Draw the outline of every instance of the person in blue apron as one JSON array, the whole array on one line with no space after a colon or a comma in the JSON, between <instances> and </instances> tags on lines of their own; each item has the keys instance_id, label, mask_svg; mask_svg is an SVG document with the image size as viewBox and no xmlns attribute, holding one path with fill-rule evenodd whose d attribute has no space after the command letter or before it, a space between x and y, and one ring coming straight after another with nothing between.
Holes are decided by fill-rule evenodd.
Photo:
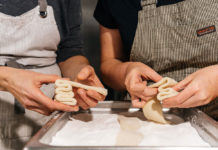
<instances>
[{"instance_id":1,"label":"person in blue apron","mask_svg":"<svg viewBox=\"0 0 218 150\"><path fill-rule=\"evenodd\" d=\"M81 11L80 0L0 0L0 149L21 149L30 138L50 117L45 115L50 115L54 110L67 111L78 111L79 107L86 109L96 106L99 101L104 100L105 97L93 91L88 91L81 89L76 89L75 92L78 103L78 106L70 106L59 103L52 100L54 93L54 84L55 80L63 77L93 86L103 86L95 73L94 69L90 66L88 61L83 55L82 49L83 49L80 30L81 22Z\"/></svg>"},{"instance_id":2,"label":"person in blue apron","mask_svg":"<svg viewBox=\"0 0 218 150\"><path fill-rule=\"evenodd\" d=\"M114 1L108 0L99 0L95 9L94 16L100 24L101 50L101 70L104 82L113 88L120 90L127 90L131 96L133 106L138 107L142 107L149 98L157 94L157 89L148 87L149 81L157 82L163 77L170 77L180 82L174 88L181 93L178 96L167 99L163 101L163 106L168 107L189 108L198 107L215 119L218 120L218 88L218 38L216 29L218 26L218 1L214 0L147 0L118 0Z\"/></svg>"}]
</instances>

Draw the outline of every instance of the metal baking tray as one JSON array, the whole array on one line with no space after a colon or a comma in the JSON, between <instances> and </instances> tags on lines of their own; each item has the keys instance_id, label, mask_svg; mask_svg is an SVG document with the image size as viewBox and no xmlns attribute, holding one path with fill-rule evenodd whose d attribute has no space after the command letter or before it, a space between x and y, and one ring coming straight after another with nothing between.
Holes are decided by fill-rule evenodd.
<instances>
[{"instance_id":1,"label":"metal baking tray","mask_svg":"<svg viewBox=\"0 0 218 150\"><path fill-rule=\"evenodd\" d=\"M155 146L151 147L151 146L147 147L143 146L90 146L53 146L49 145L53 136L57 133L66 122L69 121L69 117L75 113L57 112L56 113L53 118L49 121L37 132L25 146L24 150L80 150L84 149L91 150L101 150L99 149L106 150L112 149L121 150L139 149L150 150L167 150L174 149L178 150L183 149L194 149L198 150L203 149L218 149L218 122L217 122L198 109L171 109L163 111L166 114L173 114L181 118L185 121L189 121L194 128L195 128L200 136L203 140L211 145L211 147L159 147ZM128 101L105 101L98 104L97 107L85 112L86 113L89 113L89 111L94 111L98 112L106 111L110 113L114 113L127 112L131 109L137 109L135 108L131 108L131 103ZM80 113L84 113L84 111L76 113L76 114Z\"/></svg>"}]
</instances>

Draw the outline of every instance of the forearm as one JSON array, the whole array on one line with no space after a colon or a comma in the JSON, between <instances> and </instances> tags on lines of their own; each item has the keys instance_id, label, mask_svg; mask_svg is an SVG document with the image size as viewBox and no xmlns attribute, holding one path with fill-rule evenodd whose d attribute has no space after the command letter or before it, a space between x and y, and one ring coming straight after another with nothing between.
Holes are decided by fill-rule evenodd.
<instances>
[{"instance_id":1,"label":"forearm","mask_svg":"<svg viewBox=\"0 0 218 150\"><path fill-rule=\"evenodd\" d=\"M63 62L59 63L59 67L60 67L62 74L63 77L70 78L72 80L74 80L79 72L80 72L81 69L86 66L90 64L89 63L87 59L83 56L74 56L70 58Z\"/></svg>"},{"instance_id":2,"label":"forearm","mask_svg":"<svg viewBox=\"0 0 218 150\"><path fill-rule=\"evenodd\" d=\"M103 79L104 82L109 86L114 89L119 90L126 90L125 83L125 77L127 68L130 63L133 63L131 62L125 62L125 63L120 61L116 59L108 59L108 60L101 63L101 72Z\"/></svg>"}]
</instances>

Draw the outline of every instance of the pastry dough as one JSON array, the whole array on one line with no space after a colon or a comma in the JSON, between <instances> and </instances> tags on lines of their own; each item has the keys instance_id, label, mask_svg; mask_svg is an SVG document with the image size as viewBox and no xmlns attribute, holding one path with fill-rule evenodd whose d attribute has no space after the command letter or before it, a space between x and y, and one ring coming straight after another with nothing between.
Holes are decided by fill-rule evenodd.
<instances>
[{"instance_id":1,"label":"pastry dough","mask_svg":"<svg viewBox=\"0 0 218 150\"><path fill-rule=\"evenodd\" d=\"M71 85L69 83L65 83L65 81L63 84L59 84L56 80L55 85L55 101L61 102L61 103L69 105L76 105L77 103L76 99L74 97L73 89Z\"/></svg>"},{"instance_id":2,"label":"pastry dough","mask_svg":"<svg viewBox=\"0 0 218 150\"><path fill-rule=\"evenodd\" d=\"M157 96L156 96L152 98L144 105L143 110L144 116L149 120L151 120L159 123L166 124L168 123L165 119L163 115L161 103L161 101L167 98L169 98L177 95L179 93L170 87L174 86L177 82L175 80L167 77L164 78L158 82L148 87L157 88L158 88L158 92Z\"/></svg>"},{"instance_id":3,"label":"pastry dough","mask_svg":"<svg viewBox=\"0 0 218 150\"><path fill-rule=\"evenodd\" d=\"M138 130L141 126L139 119L136 117L127 117L120 115L118 115L118 121L122 130L133 130L131 131L136 130Z\"/></svg>"},{"instance_id":4,"label":"pastry dough","mask_svg":"<svg viewBox=\"0 0 218 150\"><path fill-rule=\"evenodd\" d=\"M120 125L120 129L121 129L117 136L116 141L116 146L138 146L140 144L144 137L142 133L141 133L139 129L141 128L140 120L138 118L134 117L127 117L119 115L118 117L118 121Z\"/></svg>"},{"instance_id":5,"label":"pastry dough","mask_svg":"<svg viewBox=\"0 0 218 150\"><path fill-rule=\"evenodd\" d=\"M108 94L107 89L100 87L90 86L75 82L66 80L56 80L55 85L59 87L60 86L66 85L64 84L71 85L73 87L82 88L88 90L92 90L97 92L105 96Z\"/></svg>"},{"instance_id":6,"label":"pastry dough","mask_svg":"<svg viewBox=\"0 0 218 150\"><path fill-rule=\"evenodd\" d=\"M64 104L71 105L75 105L77 104L77 100L73 97L75 96L73 92L73 88L72 87L82 88L88 90L93 90L105 96L107 95L107 89L106 89L99 87L90 86L84 85L79 83L66 80L62 80L58 79L60 80L56 80L55 85L55 100Z\"/></svg>"}]
</instances>

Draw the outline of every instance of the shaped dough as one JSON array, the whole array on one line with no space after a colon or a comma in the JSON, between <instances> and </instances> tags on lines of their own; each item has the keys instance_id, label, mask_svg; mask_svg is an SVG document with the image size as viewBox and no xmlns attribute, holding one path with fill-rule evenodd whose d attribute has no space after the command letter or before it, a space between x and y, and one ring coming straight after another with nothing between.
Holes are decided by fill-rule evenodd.
<instances>
[{"instance_id":1,"label":"shaped dough","mask_svg":"<svg viewBox=\"0 0 218 150\"><path fill-rule=\"evenodd\" d=\"M148 87L157 88L158 88L158 92L159 92L156 97L151 98L144 106L143 109L144 116L149 120L151 120L159 123L166 124L168 123L165 119L163 115L161 103L160 102L165 99L168 98L175 96L179 93L170 87L174 86L177 82L176 81L170 78L166 77L164 78L158 82Z\"/></svg>"},{"instance_id":2,"label":"shaped dough","mask_svg":"<svg viewBox=\"0 0 218 150\"><path fill-rule=\"evenodd\" d=\"M55 101L61 102L61 103L69 105L76 105L77 103L76 99L74 97L73 89L71 85L68 83L60 84L56 84L55 82Z\"/></svg>"},{"instance_id":3,"label":"shaped dough","mask_svg":"<svg viewBox=\"0 0 218 150\"><path fill-rule=\"evenodd\" d=\"M72 86L73 87L82 88L88 90L92 90L97 92L105 96L108 94L107 89L100 87L90 86L75 82L66 80L56 80L55 85L59 87L63 86L67 84Z\"/></svg>"},{"instance_id":4,"label":"shaped dough","mask_svg":"<svg viewBox=\"0 0 218 150\"><path fill-rule=\"evenodd\" d=\"M149 120L155 121L155 122L164 124L168 124L168 123L165 119L163 115L162 108L162 107L159 101L155 98L154 98L150 100L144 105L143 110L144 116Z\"/></svg>"},{"instance_id":5,"label":"shaped dough","mask_svg":"<svg viewBox=\"0 0 218 150\"><path fill-rule=\"evenodd\" d=\"M76 99L74 97L73 89L72 87L82 88L88 90L93 90L105 96L107 95L107 90L103 88L99 87L90 86L84 85L79 83L66 80L56 80L55 85L55 100L64 104L71 105L76 105L77 103Z\"/></svg>"}]
</instances>

